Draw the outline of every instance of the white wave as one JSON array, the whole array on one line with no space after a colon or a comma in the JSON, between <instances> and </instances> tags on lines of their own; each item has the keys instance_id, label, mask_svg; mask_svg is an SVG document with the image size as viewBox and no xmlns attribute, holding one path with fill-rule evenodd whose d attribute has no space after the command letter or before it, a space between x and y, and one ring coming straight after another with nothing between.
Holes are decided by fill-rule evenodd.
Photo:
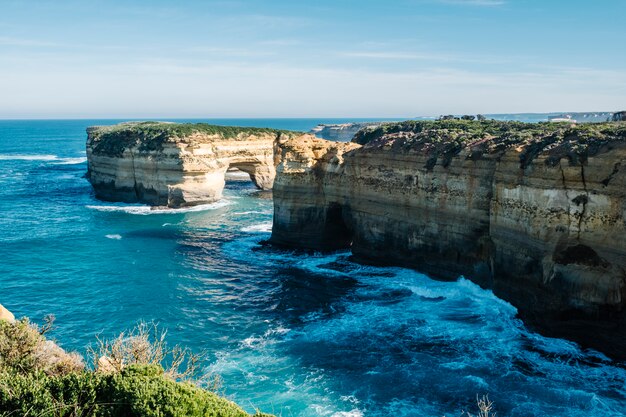
<instances>
[{"instance_id":1,"label":"white wave","mask_svg":"<svg viewBox=\"0 0 626 417\"><path fill-rule=\"evenodd\" d=\"M56 161L54 165L72 165L85 163L87 161L87 157L77 157L75 158L59 158L57 163Z\"/></svg>"},{"instance_id":2,"label":"white wave","mask_svg":"<svg viewBox=\"0 0 626 417\"><path fill-rule=\"evenodd\" d=\"M87 157L60 157L56 155L48 154L0 154L0 160L7 161L46 161L53 162L57 165L68 165L79 164L83 163L87 161Z\"/></svg>"},{"instance_id":3,"label":"white wave","mask_svg":"<svg viewBox=\"0 0 626 417\"><path fill-rule=\"evenodd\" d=\"M347 412L343 411L334 413L331 417L363 417L364 415L362 411L357 409L352 410Z\"/></svg>"},{"instance_id":4,"label":"white wave","mask_svg":"<svg viewBox=\"0 0 626 417\"><path fill-rule=\"evenodd\" d=\"M245 339L241 342L241 346L254 349L259 348L265 347L269 344L277 343L276 336L281 336L287 334L292 330L281 326L276 327L278 328L271 328L266 331L262 336L251 336Z\"/></svg>"},{"instance_id":5,"label":"white wave","mask_svg":"<svg viewBox=\"0 0 626 417\"><path fill-rule=\"evenodd\" d=\"M108 234L104 236L109 239L118 240L122 239L122 236L118 234Z\"/></svg>"},{"instance_id":6,"label":"white wave","mask_svg":"<svg viewBox=\"0 0 626 417\"><path fill-rule=\"evenodd\" d=\"M265 222L245 227L244 226L241 230L242 232L251 233L268 233L272 231L272 222Z\"/></svg>"},{"instance_id":7,"label":"white wave","mask_svg":"<svg viewBox=\"0 0 626 417\"><path fill-rule=\"evenodd\" d=\"M227 200L221 200L214 203L176 209L170 208L148 206L146 205L124 204L98 205L87 205L86 208L92 209L103 212L124 212L129 214L140 215L165 214L177 214L213 210L221 208L231 204L231 202Z\"/></svg>"},{"instance_id":8,"label":"white wave","mask_svg":"<svg viewBox=\"0 0 626 417\"><path fill-rule=\"evenodd\" d=\"M237 215L247 215L256 214L265 215L272 214L273 210L253 210L251 211L235 212L232 214Z\"/></svg>"},{"instance_id":9,"label":"white wave","mask_svg":"<svg viewBox=\"0 0 626 417\"><path fill-rule=\"evenodd\" d=\"M36 154L32 155L24 154L0 154L0 160L13 160L36 161L54 161L59 159L59 157L55 155L45 154Z\"/></svg>"}]
</instances>

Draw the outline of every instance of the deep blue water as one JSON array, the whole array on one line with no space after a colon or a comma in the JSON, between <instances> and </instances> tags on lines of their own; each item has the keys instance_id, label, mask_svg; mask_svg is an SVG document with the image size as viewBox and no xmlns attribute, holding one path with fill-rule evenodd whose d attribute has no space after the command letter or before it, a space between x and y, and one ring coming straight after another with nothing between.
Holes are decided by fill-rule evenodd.
<instances>
[{"instance_id":1,"label":"deep blue water","mask_svg":"<svg viewBox=\"0 0 626 417\"><path fill-rule=\"evenodd\" d=\"M108 337L133 326L140 319L157 321L168 330L168 342L208 351L209 370L224 377L224 393L250 411L256 407L285 416L459 416L463 410L473 411L476 394L489 394L500 416L623 416L626 409L626 371L598 353L580 350L575 344L562 340L545 338L531 332L515 317L515 308L464 279L451 283L438 282L411 270L360 266L349 261L347 253L312 255L261 247L258 242L269 237L272 214L271 193L257 191L248 180L229 181L222 202L183 212L150 212L146 207L98 202L84 176L86 168L84 148L86 126L118 122L110 120L72 121L0 121L0 302L17 315L40 319L50 312L58 317L53 335L64 347L84 351L97 334ZM290 119L213 121L217 123L307 130L323 120Z\"/></svg>"}]
</instances>

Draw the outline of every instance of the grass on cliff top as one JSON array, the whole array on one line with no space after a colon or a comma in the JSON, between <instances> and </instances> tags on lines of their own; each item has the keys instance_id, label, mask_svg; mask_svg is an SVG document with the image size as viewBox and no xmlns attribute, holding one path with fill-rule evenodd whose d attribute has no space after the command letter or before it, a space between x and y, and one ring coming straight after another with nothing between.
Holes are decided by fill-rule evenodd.
<instances>
[{"instance_id":1,"label":"grass on cliff top","mask_svg":"<svg viewBox=\"0 0 626 417\"><path fill-rule=\"evenodd\" d=\"M98 353L105 353L107 359L103 367L98 360L95 370L87 368L78 354L68 354L45 338L44 334L49 328L42 328L23 319L12 323L0 319L0 417L232 417L247 417L251 416L234 403L207 389L200 387L193 380L180 378L181 374L176 371L182 363L176 363L176 358L182 358L176 349L168 350L161 337L153 338L140 327L138 331L130 331L109 342L99 341ZM256 413L257 417L271 417L267 414Z\"/></svg>"},{"instance_id":2,"label":"grass on cliff top","mask_svg":"<svg viewBox=\"0 0 626 417\"><path fill-rule=\"evenodd\" d=\"M246 140L247 136L256 135L287 135L302 134L297 132L267 128L224 126L213 125L205 123L178 123L145 121L147 122L128 122L110 126L100 126L89 128L88 131L95 143L94 152L98 154L105 154L119 157L128 148L139 144L139 151L159 151L163 149L163 144L171 140L184 138L196 133L219 137L225 139Z\"/></svg>"},{"instance_id":3,"label":"grass on cliff top","mask_svg":"<svg viewBox=\"0 0 626 417\"><path fill-rule=\"evenodd\" d=\"M500 154L513 147L521 147L520 166L525 169L539 154L545 154L547 165L557 165L562 158L567 158L570 164L576 165L585 163L587 158L609 148L612 143L626 141L626 123L613 122L577 124L544 122L540 123L529 123L509 121L436 120L438 121L408 121L396 123L386 123L375 129L364 129L356 134L353 141L371 148L381 148L389 146L397 152L416 152L429 154L430 158L426 168L432 168L440 160L442 165L447 166L453 158L465 149L469 149L468 158L476 160L490 154Z\"/></svg>"}]
</instances>

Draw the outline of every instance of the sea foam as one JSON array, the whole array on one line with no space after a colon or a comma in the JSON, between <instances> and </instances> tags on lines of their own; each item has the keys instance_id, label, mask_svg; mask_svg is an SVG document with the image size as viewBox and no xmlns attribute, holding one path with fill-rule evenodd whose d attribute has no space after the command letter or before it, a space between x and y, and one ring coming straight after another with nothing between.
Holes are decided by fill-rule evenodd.
<instances>
[{"instance_id":1,"label":"sea foam","mask_svg":"<svg viewBox=\"0 0 626 417\"><path fill-rule=\"evenodd\" d=\"M250 233L270 233L272 230L272 222L264 222L262 223L256 224L244 227L240 230L243 232Z\"/></svg>"},{"instance_id":2,"label":"sea foam","mask_svg":"<svg viewBox=\"0 0 626 417\"><path fill-rule=\"evenodd\" d=\"M5 161L46 161L53 162L57 165L67 165L78 164L83 163L87 161L87 157L60 157L56 155L48 154L0 154L0 160Z\"/></svg>"},{"instance_id":3,"label":"sea foam","mask_svg":"<svg viewBox=\"0 0 626 417\"><path fill-rule=\"evenodd\" d=\"M103 212L122 212L135 215L171 214L178 214L194 212L198 212L218 209L233 204L228 200L220 200L220 201L213 203L175 209L171 208L155 207L145 205L123 204L97 205L86 205L87 208Z\"/></svg>"}]
</instances>

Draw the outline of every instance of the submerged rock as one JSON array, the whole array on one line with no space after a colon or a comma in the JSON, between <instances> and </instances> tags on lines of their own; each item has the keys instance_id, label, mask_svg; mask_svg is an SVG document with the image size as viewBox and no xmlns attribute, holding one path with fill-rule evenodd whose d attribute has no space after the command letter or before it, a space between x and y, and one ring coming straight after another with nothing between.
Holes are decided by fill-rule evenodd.
<instances>
[{"instance_id":1,"label":"submerged rock","mask_svg":"<svg viewBox=\"0 0 626 417\"><path fill-rule=\"evenodd\" d=\"M271 243L326 251L350 247L356 258L369 263L406 265L443 279L455 279L463 275L515 305L524 319L551 335L568 337L616 356L626 357L626 169L626 127L621 124L593 124L577 126L549 123L533 124L487 121L444 121L389 123L373 130L359 132L352 143L335 143L317 139L285 139L280 146L274 192L275 209Z\"/></svg>"},{"instance_id":2,"label":"submerged rock","mask_svg":"<svg viewBox=\"0 0 626 417\"><path fill-rule=\"evenodd\" d=\"M103 200L133 203L143 203L156 206L179 207L215 202L221 198L225 182L224 177L229 168L236 168L248 174L253 183L260 189L272 189L275 173L273 150L275 140L280 137L293 137L302 135L298 133L260 128L245 128L216 126L204 124L182 124L155 122L140 122L88 128L87 150L88 164L87 177L95 189L96 197Z\"/></svg>"}]
</instances>

